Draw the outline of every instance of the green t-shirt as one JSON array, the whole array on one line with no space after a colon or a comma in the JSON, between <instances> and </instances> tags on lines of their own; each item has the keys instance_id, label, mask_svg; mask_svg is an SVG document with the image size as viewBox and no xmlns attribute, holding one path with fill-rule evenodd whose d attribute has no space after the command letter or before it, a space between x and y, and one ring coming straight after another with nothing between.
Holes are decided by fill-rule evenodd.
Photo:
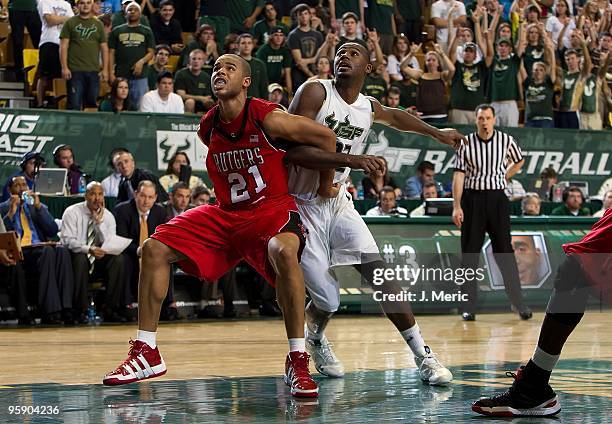
<instances>
[{"instance_id":1,"label":"green t-shirt","mask_svg":"<svg viewBox=\"0 0 612 424\"><path fill-rule=\"evenodd\" d=\"M513 54L504 60L496 56L490 70L491 85L490 96L490 102L498 101L519 100L519 92L518 77L520 66L520 58Z\"/></svg>"},{"instance_id":2,"label":"green t-shirt","mask_svg":"<svg viewBox=\"0 0 612 424\"><path fill-rule=\"evenodd\" d=\"M533 63L538 62L546 62L544 59L544 50L543 46L535 46L528 45L525 50L523 57L523 63L529 78L532 76L532 69Z\"/></svg>"},{"instance_id":3,"label":"green t-shirt","mask_svg":"<svg viewBox=\"0 0 612 424\"><path fill-rule=\"evenodd\" d=\"M469 66L464 63L456 62L456 68L451 85L450 108L455 109L473 111L480 104L485 103L486 81L487 68L483 59L479 63Z\"/></svg>"},{"instance_id":4,"label":"green t-shirt","mask_svg":"<svg viewBox=\"0 0 612 424\"><path fill-rule=\"evenodd\" d=\"M260 46L268 42L269 36L269 30L272 28L268 26L266 19L262 19L255 24L251 30L251 33L258 44ZM289 30L286 25L282 24L279 19L274 27L281 27L287 37Z\"/></svg>"},{"instance_id":5,"label":"green t-shirt","mask_svg":"<svg viewBox=\"0 0 612 424\"><path fill-rule=\"evenodd\" d=\"M582 92L581 104L582 104L580 111L586 113L597 113L597 104L598 100L597 91L597 78L594 74L590 74L583 83Z\"/></svg>"},{"instance_id":6,"label":"green t-shirt","mask_svg":"<svg viewBox=\"0 0 612 424\"><path fill-rule=\"evenodd\" d=\"M262 99L267 100L268 96L268 78L266 68L266 64L262 61L256 57L252 57L251 59L247 61L251 67L251 76L252 82L248 89L247 94L250 97L257 97Z\"/></svg>"},{"instance_id":7,"label":"green t-shirt","mask_svg":"<svg viewBox=\"0 0 612 424\"><path fill-rule=\"evenodd\" d=\"M26 11L37 12L37 0L9 0L8 7L9 10L20 11Z\"/></svg>"},{"instance_id":8,"label":"green t-shirt","mask_svg":"<svg viewBox=\"0 0 612 424\"><path fill-rule=\"evenodd\" d=\"M147 78L148 64L144 65L141 75L136 77L132 73L132 68L137 61L141 59L148 53L148 49L152 49L155 47L153 34L150 28L139 24L138 26L128 26L126 23L113 29L109 38L109 48L115 50L115 76L131 79Z\"/></svg>"},{"instance_id":9,"label":"green t-shirt","mask_svg":"<svg viewBox=\"0 0 612 424\"><path fill-rule=\"evenodd\" d=\"M264 6L264 0L228 0L230 16L230 27L231 31L241 33L249 32L243 25L243 21L252 14L255 8Z\"/></svg>"},{"instance_id":10,"label":"green t-shirt","mask_svg":"<svg viewBox=\"0 0 612 424\"><path fill-rule=\"evenodd\" d=\"M528 78L525 84L525 101L526 105L525 116L525 120L548 119L553 119L553 109L554 85L548 76L542 84L536 84Z\"/></svg>"},{"instance_id":11,"label":"green t-shirt","mask_svg":"<svg viewBox=\"0 0 612 424\"><path fill-rule=\"evenodd\" d=\"M365 95L373 97L382 102L382 98L387 95L387 86L386 82L382 76L373 74L368 74L365 79L361 92Z\"/></svg>"},{"instance_id":12,"label":"green t-shirt","mask_svg":"<svg viewBox=\"0 0 612 424\"><path fill-rule=\"evenodd\" d=\"M148 82L148 86L150 90L152 90L156 89L157 83L157 77L159 73L155 68L153 65L147 67L146 75Z\"/></svg>"},{"instance_id":13,"label":"green t-shirt","mask_svg":"<svg viewBox=\"0 0 612 424\"><path fill-rule=\"evenodd\" d=\"M557 207L552 210L550 215L553 216L575 216L577 215L572 214L565 204L564 204ZM579 209L577 216L588 216L592 215L589 209L585 207L583 207Z\"/></svg>"},{"instance_id":14,"label":"green t-shirt","mask_svg":"<svg viewBox=\"0 0 612 424\"><path fill-rule=\"evenodd\" d=\"M340 19L344 13L348 12L352 12L356 14L359 20L360 14L360 0L336 0L335 4L335 8L336 18Z\"/></svg>"},{"instance_id":15,"label":"green t-shirt","mask_svg":"<svg viewBox=\"0 0 612 424\"><path fill-rule=\"evenodd\" d=\"M366 15L366 20L368 28L375 28L379 34L392 34L391 20L394 12L393 0L369 0Z\"/></svg>"},{"instance_id":16,"label":"green t-shirt","mask_svg":"<svg viewBox=\"0 0 612 424\"><path fill-rule=\"evenodd\" d=\"M123 12L122 11L114 13L111 17L111 28L113 29L119 26L127 23L126 18ZM150 24L147 17L145 15L141 15L140 20L140 24L145 26L150 27Z\"/></svg>"},{"instance_id":17,"label":"green t-shirt","mask_svg":"<svg viewBox=\"0 0 612 424\"><path fill-rule=\"evenodd\" d=\"M561 83L562 89L560 104L560 111L576 111L575 105L576 103L574 99L577 84L581 77L580 71L572 73L568 73L567 71L563 71L562 79Z\"/></svg>"},{"instance_id":18,"label":"green t-shirt","mask_svg":"<svg viewBox=\"0 0 612 424\"><path fill-rule=\"evenodd\" d=\"M258 59L265 63L269 83L277 83L284 85L282 74L283 68L290 68L291 66L292 59L290 51L287 47L283 46L275 50L268 43L258 49L256 56Z\"/></svg>"},{"instance_id":19,"label":"green t-shirt","mask_svg":"<svg viewBox=\"0 0 612 424\"><path fill-rule=\"evenodd\" d=\"M100 63L99 58L100 48L100 44L107 42L103 23L96 18L84 19L77 15L72 17L65 22L60 33L60 39L69 39L68 56L68 66L71 71L90 72L96 72L100 70Z\"/></svg>"},{"instance_id":20,"label":"green t-shirt","mask_svg":"<svg viewBox=\"0 0 612 424\"><path fill-rule=\"evenodd\" d=\"M392 83L392 86L399 88L401 92L400 97L400 105L405 108L416 107L417 85L412 83L413 82L406 83L406 80L402 81L396 81Z\"/></svg>"},{"instance_id":21,"label":"green t-shirt","mask_svg":"<svg viewBox=\"0 0 612 424\"><path fill-rule=\"evenodd\" d=\"M187 94L197 96L212 96L211 85L211 78L209 74L202 70L199 75L196 76L192 74L188 68L184 68L176 72L174 82L174 91L184 90Z\"/></svg>"},{"instance_id":22,"label":"green t-shirt","mask_svg":"<svg viewBox=\"0 0 612 424\"><path fill-rule=\"evenodd\" d=\"M396 0L396 2L399 14L407 21L411 21L420 20L422 15L420 4L420 1L416 0Z\"/></svg>"}]
</instances>

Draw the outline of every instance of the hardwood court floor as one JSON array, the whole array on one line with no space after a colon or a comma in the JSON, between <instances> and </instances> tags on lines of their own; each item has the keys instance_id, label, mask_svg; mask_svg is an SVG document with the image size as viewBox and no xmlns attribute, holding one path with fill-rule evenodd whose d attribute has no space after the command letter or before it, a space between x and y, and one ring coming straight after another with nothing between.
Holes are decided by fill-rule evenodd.
<instances>
[{"instance_id":1,"label":"hardwood court floor","mask_svg":"<svg viewBox=\"0 0 612 424\"><path fill-rule=\"evenodd\" d=\"M147 382L114 388L100 386L101 377L126 357L129 338L135 336L136 325L65 328L0 329L0 422L13 422L16 417L7 415L8 405L41 405L45 402L62 405L59 415L51 418L61 422L144 422L153 417L164 422L265 422L306 418L319 422L368 422L390 419L406 422L459 422L470 419L469 401L506 386L512 381L504 373L531 357L543 315L539 312L527 323L510 314L479 314L476 322L465 323L456 316L419 316L419 323L426 341L456 376L449 388L430 388L420 383L409 349L389 322L383 317L336 316L328 328L328 335L347 371L346 379L334 380L316 376L322 387L319 401L301 402L292 399L280 378L287 348L282 320L209 321L161 325L157 341L168 368L167 376ZM560 394L563 409L561 422L600 423L612 422L609 412L612 408L612 312L589 311L565 346L560 364L550 383Z\"/></svg>"}]
</instances>

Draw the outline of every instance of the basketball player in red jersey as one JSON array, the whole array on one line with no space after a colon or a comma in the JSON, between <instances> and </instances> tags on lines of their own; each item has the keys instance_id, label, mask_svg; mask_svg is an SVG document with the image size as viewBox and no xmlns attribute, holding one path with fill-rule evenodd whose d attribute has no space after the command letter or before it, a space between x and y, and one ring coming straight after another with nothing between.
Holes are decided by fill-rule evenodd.
<instances>
[{"instance_id":1,"label":"basketball player in red jersey","mask_svg":"<svg viewBox=\"0 0 612 424\"><path fill-rule=\"evenodd\" d=\"M509 417L516 416L549 416L557 414L561 408L559 400L549 384L549 378L560 356L563 345L583 316L589 295L599 296L602 303L612 305L612 208L608 208L601 219L594 224L590 232L581 241L562 245L567 257L559 267L554 283L554 289L548 304L546 316L543 322L537 346L532 357L525 366L521 366L516 374L510 373L515 379L514 383L507 391L488 398L483 398L473 403L472 410L484 415Z\"/></svg>"},{"instance_id":2,"label":"basketball player in red jersey","mask_svg":"<svg viewBox=\"0 0 612 424\"><path fill-rule=\"evenodd\" d=\"M305 234L293 197L288 194L285 153L273 144L277 139L318 148L328 152L335 152L335 135L331 130L307 118L288 114L273 103L254 98L247 98L246 92L251 81L249 64L237 55L223 55L215 62L211 79L214 92L220 102L202 118L198 132L200 138L208 147L207 168L215 189L217 205L205 205L189 210L157 228L156 232L143 244L139 292L139 328L136 341L131 341L128 358L102 380L105 385L121 385L166 374L166 367L156 345L156 333L161 306L167 291L171 264L176 263L186 272L208 281L216 280L243 259L276 287L279 304L283 313L290 349L286 359L285 380L294 396L313 397L318 396L318 386L310 376L304 338L304 314L305 292L303 276L298 259L304 246ZM356 166L370 170L381 169L385 166L367 156ZM332 189L330 178L322 193Z\"/></svg>"}]
</instances>

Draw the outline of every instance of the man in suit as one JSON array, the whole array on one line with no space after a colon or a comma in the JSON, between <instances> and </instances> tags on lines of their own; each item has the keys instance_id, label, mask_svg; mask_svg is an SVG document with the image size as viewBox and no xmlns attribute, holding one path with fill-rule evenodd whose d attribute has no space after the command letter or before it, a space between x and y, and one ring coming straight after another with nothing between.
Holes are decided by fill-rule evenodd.
<instances>
[{"instance_id":1,"label":"man in suit","mask_svg":"<svg viewBox=\"0 0 612 424\"><path fill-rule=\"evenodd\" d=\"M11 198L0 204L0 212L7 230L16 232L24 251L24 269L29 273L35 274L38 279L38 303L42 313L42 323L55 324L61 323L62 314L65 323L70 324L74 322L72 316L72 305L74 290L74 283L70 255L67 249L60 245L47 242L58 233L58 227L45 205L41 203L39 196L28 188L25 176L17 176L12 178L9 188Z\"/></svg>"},{"instance_id":2,"label":"man in suit","mask_svg":"<svg viewBox=\"0 0 612 424\"><path fill-rule=\"evenodd\" d=\"M156 185L157 201L164 202L168 200L168 195L159 182L159 179L152 173L145 169L136 168L134 159L131 153L124 152L114 157L114 164L122 176L122 181L120 182L117 200L118 203L133 199L137 188L140 182L146 180L152 181Z\"/></svg>"},{"instance_id":3,"label":"man in suit","mask_svg":"<svg viewBox=\"0 0 612 424\"><path fill-rule=\"evenodd\" d=\"M128 281L128 277L125 271L124 256L110 254L102 248L104 242L116 236L116 225L114 216L105 208L104 199L104 192L101 183L94 181L87 185L85 195L85 201L70 206L63 212L61 230L61 242L70 250L72 260L75 283L75 293L74 306L77 319L81 322L85 321L85 314L89 303L88 290L89 282L97 277L102 277L106 285L104 320L114 322L126 322L129 315L125 309L126 302L123 298Z\"/></svg>"},{"instance_id":4,"label":"man in suit","mask_svg":"<svg viewBox=\"0 0 612 424\"><path fill-rule=\"evenodd\" d=\"M172 219L174 217L179 215L194 206L190 204L191 190L185 182L179 181L170 188L170 199L166 202L163 203L168 219Z\"/></svg>"},{"instance_id":5,"label":"man in suit","mask_svg":"<svg viewBox=\"0 0 612 424\"><path fill-rule=\"evenodd\" d=\"M156 203L158 196L156 184L148 180L139 182L133 199L117 204L114 210L117 235L132 239L132 243L128 246L122 254L125 259L126 271L129 276L129 281L126 294L128 304L134 299L132 295L137 292L138 277L140 270L140 261L142 246L145 240L154 233L157 226L164 223L168 220L164 207ZM170 285L169 298L173 289Z\"/></svg>"}]
</instances>

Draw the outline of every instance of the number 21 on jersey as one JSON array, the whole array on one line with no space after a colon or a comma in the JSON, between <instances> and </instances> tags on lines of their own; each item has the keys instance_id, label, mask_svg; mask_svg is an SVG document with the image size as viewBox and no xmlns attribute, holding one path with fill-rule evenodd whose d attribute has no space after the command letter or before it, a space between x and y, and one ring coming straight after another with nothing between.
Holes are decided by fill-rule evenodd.
<instances>
[{"instance_id":1,"label":"number 21 on jersey","mask_svg":"<svg viewBox=\"0 0 612 424\"><path fill-rule=\"evenodd\" d=\"M247 186L247 182L242 174L238 173L230 173L228 176L228 181L230 185L231 203L237 203L242 202L250 199L250 195ZM250 166L247 171L254 179L255 183L255 193L259 193L266 187L266 183L263 180L257 165Z\"/></svg>"}]
</instances>

